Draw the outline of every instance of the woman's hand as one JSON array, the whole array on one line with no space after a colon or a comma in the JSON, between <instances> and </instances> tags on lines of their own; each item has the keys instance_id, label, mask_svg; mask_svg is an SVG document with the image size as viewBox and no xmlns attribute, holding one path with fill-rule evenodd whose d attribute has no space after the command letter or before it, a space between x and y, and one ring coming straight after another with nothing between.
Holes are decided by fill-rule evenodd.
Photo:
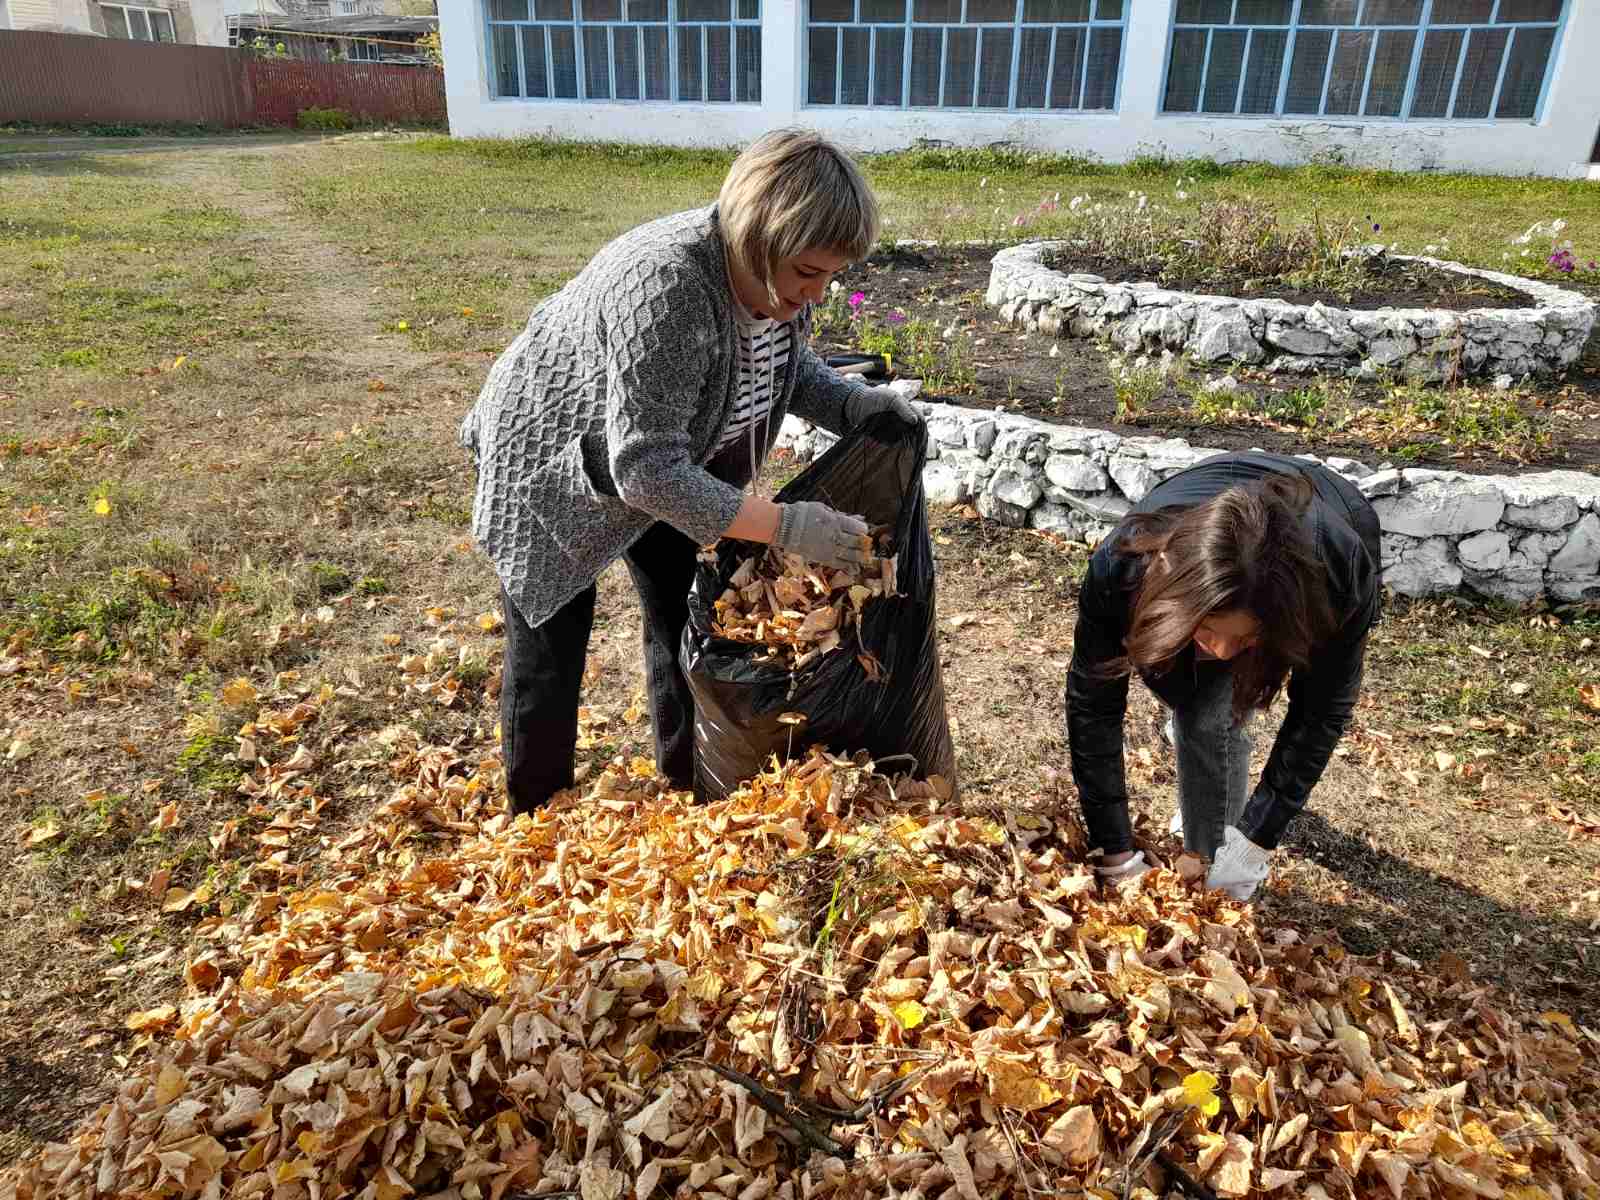
<instances>
[{"instance_id":1,"label":"woman's hand","mask_svg":"<svg viewBox=\"0 0 1600 1200\"><path fill-rule=\"evenodd\" d=\"M867 563L873 557L868 525L858 517L841 513L819 502L801 501L781 505L781 518L772 543L811 562L836 568Z\"/></svg>"},{"instance_id":2,"label":"woman's hand","mask_svg":"<svg viewBox=\"0 0 1600 1200\"><path fill-rule=\"evenodd\" d=\"M893 412L906 426L914 428L922 424L924 419L922 415L911 402L889 386L869 387L850 401L848 407L847 418L852 426L857 426L881 412Z\"/></svg>"}]
</instances>

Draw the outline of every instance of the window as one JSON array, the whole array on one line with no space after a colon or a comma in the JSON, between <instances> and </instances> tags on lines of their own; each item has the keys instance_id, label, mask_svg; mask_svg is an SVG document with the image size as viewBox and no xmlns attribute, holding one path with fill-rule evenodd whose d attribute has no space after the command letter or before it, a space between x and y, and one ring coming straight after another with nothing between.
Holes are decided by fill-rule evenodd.
<instances>
[{"instance_id":1,"label":"window","mask_svg":"<svg viewBox=\"0 0 1600 1200\"><path fill-rule=\"evenodd\" d=\"M1529 120L1536 119L1567 0L1178 0L1169 57L1163 111L1235 115L1327 116L1402 119L1490 119Z\"/></svg>"},{"instance_id":2,"label":"window","mask_svg":"<svg viewBox=\"0 0 1600 1200\"><path fill-rule=\"evenodd\" d=\"M1127 0L808 0L805 97L811 105L1075 111L1115 110L1117 103Z\"/></svg>"},{"instance_id":3,"label":"window","mask_svg":"<svg viewBox=\"0 0 1600 1200\"><path fill-rule=\"evenodd\" d=\"M487 0L491 57L496 95L505 98L758 103L760 99L760 0Z\"/></svg>"},{"instance_id":4,"label":"window","mask_svg":"<svg viewBox=\"0 0 1600 1200\"><path fill-rule=\"evenodd\" d=\"M100 4L108 36L127 39L173 43L176 39L171 14L168 10L120 5Z\"/></svg>"}]
</instances>

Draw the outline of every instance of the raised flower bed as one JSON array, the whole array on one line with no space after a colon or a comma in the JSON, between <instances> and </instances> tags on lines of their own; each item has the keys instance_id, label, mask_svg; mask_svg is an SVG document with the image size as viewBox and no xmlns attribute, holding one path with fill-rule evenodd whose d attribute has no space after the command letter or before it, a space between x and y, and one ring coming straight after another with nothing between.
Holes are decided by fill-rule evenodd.
<instances>
[{"instance_id":1,"label":"raised flower bed","mask_svg":"<svg viewBox=\"0 0 1600 1200\"><path fill-rule=\"evenodd\" d=\"M1104 275L1070 270L1074 245L1063 241L1038 241L1007 248L994 255L986 301L999 309L1001 320L1049 335L1105 339L1123 351L1185 353L1202 365L1249 364L1280 372L1331 373L1371 379L1384 372L1430 382L1473 376L1524 378L1552 374L1576 362L1595 322L1596 306L1588 297L1558 286L1422 256L1391 255L1392 260L1484 282L1529 298L1527 307L1361 309L1332 306L1320 301L1307 305L1269 297L1249 299L1172 290L1152 281L1111 282Z\"/></svg>"}]
</instances>

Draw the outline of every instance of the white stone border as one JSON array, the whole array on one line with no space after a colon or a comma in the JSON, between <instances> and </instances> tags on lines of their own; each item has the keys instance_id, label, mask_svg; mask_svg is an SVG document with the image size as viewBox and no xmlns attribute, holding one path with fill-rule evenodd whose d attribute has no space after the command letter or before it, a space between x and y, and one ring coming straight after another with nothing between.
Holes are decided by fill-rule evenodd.
<instances>
[{"instance_id":1,"label":"white stone border","mask_svg":"<svg viewBox=\"0 0 1600 1200\"><path fill-rule=\"evenodd\" d=\"M1369 467L1350 459L1304 456L1350 477L1373 503L1383 529L1383 581L1396 592L1414 597L1466 590L1512 603L1600 601L1600 477L1579 471L1554 471L1516 476L1477 476L1451 471ZM1220 451L1194 447L1182 439L1124 437L1099 429L1057 425L1022 416L918 402L929 423L930 447L923 478L931 503L973 502L984 516L1010 526L1047 530L1096 541L1159 481ZM824 431L789 416L777 443L806 462L836 440Z\"/></svg>"},{"instance_id":2,"label":"white stone border","mask_svg":"<svg viewBox=\"0 0 1600 1200\"><path fill-rule=\"evenodd\" d=\"M1298 305L1275 299L1243 300L1167 290L1152 282L1108 283L1098 275L1066 272L1045 265L1047 255L1072 252L1070 241L1036 241L1004 249L993 257L987 303L999 307L1001 320L1052 336L1105 337L1121 350L1188 353L1201 364L1244 363L1295 373L1326 372L1369 378L1385 370L1417 380L1436 381L1460 375L1510 375L1515 380L1554 372L1578 360L1596 319L1596 304L1581 294L1549 284L1421 256L1394 256L1505 285L1535 298L1536 308L1464 310L1384 309L1369 311Z\"/></svg>"}]
</instances>

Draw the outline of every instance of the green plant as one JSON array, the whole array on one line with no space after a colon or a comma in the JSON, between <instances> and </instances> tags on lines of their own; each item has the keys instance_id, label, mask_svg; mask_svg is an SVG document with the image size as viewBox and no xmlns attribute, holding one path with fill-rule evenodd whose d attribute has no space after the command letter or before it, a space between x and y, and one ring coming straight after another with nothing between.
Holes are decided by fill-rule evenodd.
<instances>
[{"instance_id":1,"label":"green plant","mask_svg":"<svg viewBox=\"0 0 1600 1200\"><path fill-rule=\"evenodd\" d=\"M335 108L323 108L314 106L298 111L295 124L300 128L318 130L348 130L354 128L356 122L350 113L344 110Z\"/></svg>"},{"instance_id":2,"label":"green plant","mask_svg":"<svg viewBox=\"0 0 1600 1200\"><path fill-rule=\"evenodd\" d=\"M1168 376L1160 367L1151 365L1127 364L1122 358L1113 358L1108 365L1113 384L1116 404L1115 419L1121 423L1132 423L1154 403L1166 386Z\"/></svg>"},{"instance_id":3,"label":"green plant","mask_svg":"<svg viewBox=\"0 0 1600 1200\"><path fill-rule=\"evenodd\" d=\"M1258 410L1270 418L1307 427L1315 426L1329 402L1329 390L1327 385L1313 385L1295 389L1285 392L1269 391L1256 400L1255 405Z\"/></svg>"},{"instance_id":4,"label":"green plant","mask_svg":"<svg viewBox=\"0 0 1600 1200\"><path fill-rule=\"evenodd\" d=\"M100 362L100 356L98 351L92 348L80 348L62 351L56 359L60 365L85 368L97 366Z\"/></svg>"},{"instance_id":5,"label":"green plant","mask_svg":"<svg viewBox=\"0 0 1600 1200\"><path fill-rule=\"evenodd\" d=\"M354 582L349 572L333 564L322 562L315 562L310 565L309 570L312 584L318 596L323 597L334 595L348 590Z\"/></svg>"}]
</instances>

